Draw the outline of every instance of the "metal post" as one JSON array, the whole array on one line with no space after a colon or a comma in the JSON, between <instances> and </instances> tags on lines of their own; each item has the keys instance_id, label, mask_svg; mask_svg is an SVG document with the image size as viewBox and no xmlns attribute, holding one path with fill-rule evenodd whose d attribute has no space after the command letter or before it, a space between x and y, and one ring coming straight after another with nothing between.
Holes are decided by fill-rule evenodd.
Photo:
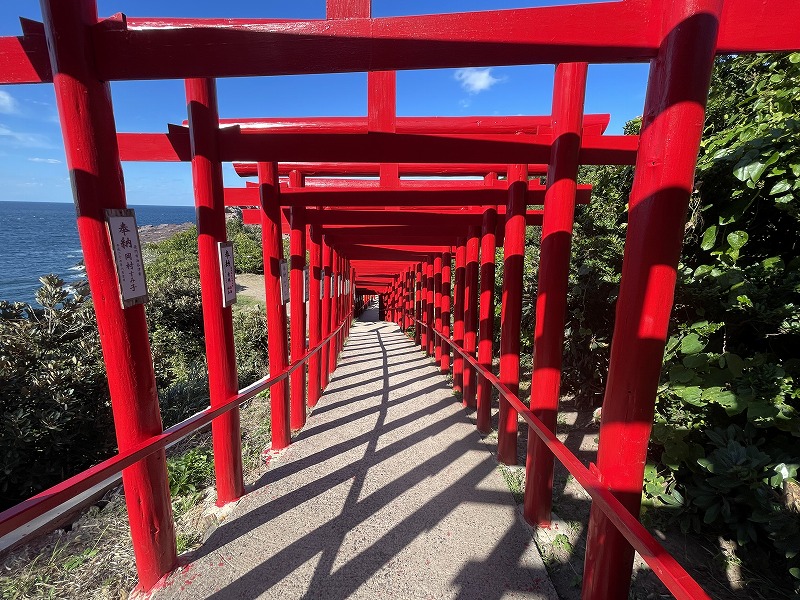
<instances>
[{"instance_id":1,"label":"metal post","mask_svg":"<svg viewBox=\"0 0 800 600\"><path fill-rule=\"evenodd\" d=\"M564 63L556 66L553 103L553 124L554 134L545 200L539 266L534 345L534 358L531 395L531 408L549 430L555 431L560 391L563 345L568 288L570 255L582 129L584 100L588 65L584 63ZM531 476L526 478L525 517L529 523L547 527L550 522L554 458L543 441L530 430L528 440L527 471Z\"/></svg>"},{"instance_id":2,"label":"metal post","mask_svg":"<svg viewBox=\"0 0 800 600\"><path fill-rule=\"evenodd\" d=\"M464 315L466 256L466 238L457 238L455 266L455 292L453 322L453 340L456 347L464 348ZM463 392L464 358L457 352L453 353L453 387L455 391Z\"/></svg>"},{"instance_id":3,"label":"metal post","mask_svg":"<svg viewBox=\"0 0 800 600\"><path fill-rule=\"evenodd\" d=\"M126 202L109 84L95 77L88 59L92 56L91 28L98 21L95 0L72 1L42 0L41 5L60 120L77 214L77 225L93 300L107 374L119 451L124 451L163 431L144 310L140 304L123 310L120 299L114 258L106 229L105 209L125 209ZM140 586L147 591L176 565L176 546L164 451L159 451L122 471L122 475Z\"/></svg>"},{"instance_id":4,"label":"metal post","mask_svg":"<svg viewBox=\"0 0 800 600\"><path fill-rule=\"evenodd\" d=\"M266 296L270 373L275 375L284 371L288 365L287 325L286 309L281 299L280 263L283 259L283 249L281 232L279 182L277 163L258 163L259 188L262 207L262 238ZM272 450L277 450L287 447L290 443L289 402L289 389L286 381L283 380L270 387L271 411Z\"/></svg>"},{"instance_id":5,"label":"metal post","mask_svg":"<svg viewBox=\"0 0 800 600\"><path fill-rule=\"evenodd\" d=\"M210 402L212 408L221 405L238 392L238 385L232 319L232 308L223 306L223 293L219 248L218 244L227 241L226 232L222 167L219 157L217 136L219 119L218 115L216 87L213 79L188 79L185 83L192 154L192 165L198 233L198 256L208 375ZM239 499L244 493L241 447L240 414L237 408L212 421L212 439L218 506Z\"/></svg>"},{"instance_id":6,"label":"metal post","mask_svg":"<svg viewBox=\"0 0 800 600\"><path fill-rule=\"evenodd\" d=\"M509 187L504 230L504 261L501 318L500 380L505 385L517 396L519 392L520 348L523 285L526 197L528 174L527 165L510 165L508 173ZM499 402L497 459L507 465L517 465L517 455L518 413L502 396Z\"/></svg>"},{"instance_id":7,"label":"metal post","mask_svg":"<svg viewBox=\"0 0 800 600\"><path fill-rule=\"evenodd\" d=\"M485 368L491 371L492 363L494 308L495 264L497 213L496 207L490 207L485 210L483 215L480 257L480 284L478 362ZM491 430L491 385L488 380L482 377L477 377L477 428L480 433L488 434Z\"/></svg>"},{"instance_id":8,"label":"metal post","mask_svg":"<svg viewBox=\"0 0 800 600\"><path fill-rule=\"evenodd\" d=\"M663 40L656 58L652 61L634 181L629 201L629 214L620 291L617 305L609 374L603 406L597 466L604 483L633 515L639 514L645 462L670 315L689 198L694 186L694 173L703 127L704 115L723 0L688 0L664 4ZM582 597L591 600L628 597L634 550L599 509L593 507L590 516Z\"/></svg>"},{"instance_id":9,"label":"metal post","mask_svg":"<svg viewBox=\"0 0 800 600\"><path fill-rule=\"evenodd\" d=\"M477 330L479 249L480 243L479 238L481 229L477 226L470 226L467 239L465 279L464 332L464 348L471 356L475 355L477 344ZM465 362L463 374L463 399L466 407L476 408L476 371Z\"/></svg>"}]
</instances>

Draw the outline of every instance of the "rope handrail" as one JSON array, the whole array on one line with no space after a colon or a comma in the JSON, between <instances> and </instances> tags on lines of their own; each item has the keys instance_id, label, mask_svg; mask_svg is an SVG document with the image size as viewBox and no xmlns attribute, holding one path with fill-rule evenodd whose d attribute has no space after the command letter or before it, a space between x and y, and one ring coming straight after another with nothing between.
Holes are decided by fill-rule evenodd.
<instances>
[{"instance_id":1,"label":"rope handrail","mask_svg":"<svg viewBox=\"0 0 800 600\"><path fill-rule=\"evenodd\" d=\"M251 398L275 384L289 377L291 373L302 366L337 335L353 316L351 311L327 337L276 375L267 374L264 378L244 388L217 407L205 409L166 429L162 432L79 473L0 513L0 537L5 535L102 482L150 455L190 435L220 416L232 410Z\"/></svg>"}]
</instances>

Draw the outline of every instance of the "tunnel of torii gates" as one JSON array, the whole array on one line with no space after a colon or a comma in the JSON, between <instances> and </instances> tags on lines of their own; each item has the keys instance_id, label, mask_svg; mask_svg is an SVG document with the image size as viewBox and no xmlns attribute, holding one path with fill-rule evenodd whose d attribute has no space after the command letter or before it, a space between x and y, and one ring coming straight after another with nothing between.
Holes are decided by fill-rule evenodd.
<instances>
[{"instance_id":1,"label":"tunnel of torii gates","mask_svg":"<svg viewBox=\"0 0 800 600\"><path fill-rule=\"evenodd\" d=\"M326 20L98 18L95 0L41 0L44 24L22 19L22 36L0 38L0 84L54 83L78 224L106 364L119 450L114 457L0 514L0 535L12 531L116 473L122 472L140 588L147 591L176 566L176 547L165 463L165 446L211 423L218 503L225 504L243 495L238 406L259 392L271 389L273 449L284 448L326 386L353 317L378 295L389 319L408 329L476 411L479 431L490 429L491 388L499 392L498 460L514 464L518 416L529 426L524 513L531 525L547 526L550 520L553 462L557 457L592 497L582 597L592 599L627 597L635 549L677 598L708 597L638 521L643 473L684 228L714 58L718 55L800 50L800 3L793 0L648 0L372 19L369 0L327 0ZM166 431L162 428L143 305L123 303L106 210L127 208L120 161L192 161L211 407ZM620 288L596 463L587 468L555 438L561 370L571 232L576 204L590 202L590 188L576 184L579 165L635 165ZM395 70L555 63L552 115L540 117L397 117L395 109ZM368 71L368 115L364 118L218 119L215 78ZM219 244L226 241L224 206L241 206L246 222L262 225L271 374L246 389L238 390L230 308L223 299ZM641 136L604 135L609 116L582 114L588 63L650 62ZM117 133L108 82L137 79L185 79L188 121L163 133ZM542 226L530 409L518 397L524 226ZM283 234L290 233L291 349L287 347L286 307L281 300L280 266ZM491 371L493 303L502 304L499 376ZM241 177L258 177L258 184L224 190L220 163L232 161ZM504 248L502 298L493 298L495 248ZM303 282L307 251L311 268L306 303Z\"/></svg>"}]
</instances>

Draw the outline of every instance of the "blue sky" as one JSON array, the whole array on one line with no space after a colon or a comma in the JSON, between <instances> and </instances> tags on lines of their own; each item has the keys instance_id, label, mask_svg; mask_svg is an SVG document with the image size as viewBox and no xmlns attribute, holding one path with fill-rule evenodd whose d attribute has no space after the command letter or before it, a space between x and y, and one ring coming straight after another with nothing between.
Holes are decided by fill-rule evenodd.
<instances>
[{"instance_id":1,"label":"blue sky","mask_svg":"<svg viewBox=\"0 0 800 600\"><path fill-rule=\"evenodd\" d=\"M72 196L66 167L52 84L0 87L0 200L72 202ZM398 115L508 115L549 113L552 93L553 66L501 67L466 72L449 69L398 73ZM366 74L353 74L227 79L217 81L221 117L348 116L366 114ZM216 0L98 0L100 16L121 12L134 16L233 17L274 18L324 18L325 0L294 0L290 2L255 0L220 2ZM114 82L112 89L118 131L165 131L167 122L178 123L187 117L182 81ZM642 113L648 65L634 65L591 65L587 87L586 112L612 113L610 133L621 133L624 122ZM124 168L129 204L193 205L190 165L186 164L124 163ZM566 1L508 0L408 0L400 1L373 0L373 17L575 3ZM18 16L41 20L38 0L3 0L0 4L0 36L20 35ZM225 169L226 186L244 186L228 164Z\"/></svg>"}]
</instances>

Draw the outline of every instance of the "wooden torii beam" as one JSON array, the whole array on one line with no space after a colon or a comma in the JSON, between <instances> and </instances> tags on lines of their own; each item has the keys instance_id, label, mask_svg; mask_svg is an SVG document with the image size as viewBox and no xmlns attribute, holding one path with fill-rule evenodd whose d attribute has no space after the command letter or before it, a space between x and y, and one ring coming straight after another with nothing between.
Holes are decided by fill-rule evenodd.
<instances>
[{"instance_id":1,"label":"wooden torii beam","mask_svg":"<svg viewBox=\"0 0 800 600\"><path fill-rule=\"evenodd\" d=\"M508 181L502 181L489 187L482 186L476 180L471 187L453 188L436 186L432 189L390 189L378 187L336 187L304 188L281 187L280 199L282 206L293 207L313 207L317 206L336 207L367 207L390 206L399 208L429 205L439 207L494 206L506 204L508 192ZM259 191L257 187L225 188L225 205L230 206L260 206ZM546 187L535 182L528 185L527 205L543 205ZM576 200L578 204L589 204L591 195L591 185L579 186Z\"/></svg>"},{"instance_id":2,"label":"wooden torii beam","mask_svg":"<svg viewBox=\"0 0 800 600\"><path fill-rule=\"evenodd\" d=\"M220 159L224 162L250 161L263 162L319 162L434 163L489 163L504 162L510 164L547 163L554 138L551 134L414 134L379 132L357 133L274 133L231 126L218 130ZM119 133L117 137L122 161L175 162L191 160L188 129L172 125L170 133ZM588 165L634 165L639 136L617 135L588 135L582 137L580 163Z\"/></svg>"},{"instance_id":3,"label":"wooden torii beam","mask_svg":"<svg viewBox=\"0 0 800 600\"><path fill-rule=\"evenodd\" d=\"M396 163L399 176L416 176L420 177L439 176L475 176L482 177L489 173L505 174L508 169L508 164L502 163ZM375 177L380 174L380 163L364 162L279 162L279 175L286 175L294 170L308 177L329 176ZM238 175L242 177L253 177L257 175L257 164L250 162L234 162L233 166ZM528 170L529 174L545 174L547 170L547 164L528 164ZM313 185L313 179L309 179L309 185ZM433 182L437 180L426 180Z\"/></svg>"},{"instance_id":4,"label":"wooden torii beam","mask_svg":"<svg viewBox=\"0 0 800 600\"><path fill-rule=\"evenodd\" d=\"M653 2L643 0L618 2L398 17L313 20L136 18L118 14L94 24L89 40L96 73L100 81L135 79L181 79L189 77L229 77L448 68L576 62L647 62L657 56L664 34L662 20L654 17ZM800 4L794 1L726 0L720 16L716 55L798 50L796 23L800 21ZM0 55L7 66L0 75L0 83L39 83L53 80L42 23L27 21L23 26L24 36L0 38Z\"/></svg>"}]
</instances>

